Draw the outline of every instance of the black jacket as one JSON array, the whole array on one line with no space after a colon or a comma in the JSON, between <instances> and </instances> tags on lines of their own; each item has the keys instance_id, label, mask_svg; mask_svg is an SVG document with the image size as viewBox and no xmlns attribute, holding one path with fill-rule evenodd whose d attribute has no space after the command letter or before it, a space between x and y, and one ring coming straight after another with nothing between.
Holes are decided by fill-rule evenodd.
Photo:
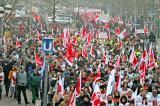
<instances>
[{"instance_id":1,"label":"black jacket","mask_svg":"<svg viewBox=\"0 0 160 106\"><path fill-rule=\"evenodd\" d=\"M78 106L91 106L93 105L89 102L85 103L87 102L82 101Z\"/></svg>"}]
</instances>

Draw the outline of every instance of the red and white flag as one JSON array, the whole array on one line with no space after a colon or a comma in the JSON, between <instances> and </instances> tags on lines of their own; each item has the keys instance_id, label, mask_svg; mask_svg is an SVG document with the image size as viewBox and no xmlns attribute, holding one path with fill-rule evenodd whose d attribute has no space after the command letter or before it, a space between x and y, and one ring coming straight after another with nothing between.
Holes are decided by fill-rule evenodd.
<instances>
[{"instance_id":1,"label":"red and white flag","mask_svg":"<svg viewBox=\"0 0 160 106\"><path fill-rule=\"evenodd\" d=\"M88 56L87 46L85 44L82 49L82 57L87 58Z\"/></svg>"},{"instance_id":2,"label":"red and white flag","mask_svg":"<svg viewBox=\"0 0 160 106\"><path fill-rule=\"evenodd\" d=\"M146 47L144 47L144 50L141 58L143 58L141 59L147 63L148 59L148 55Z\"/></svg>"},{"instance_id":3,"label":"red and white flag","mask_svg":"<svg viewBox=\"0 0 160 106\"><path fill-rule=\"evenodd\" d=\"M122 76L120 74L117 79L116 84L115 90L120 92L121 88L121 82L122 78L121 80Z\"/></svg>"},{"instance_id":4,"label":"red and white flag","mask_svg":"<svg viewBox=\"0 0 160 106\"><path fill-rule=\"evenodd\" d=\"M119 35L121 32L120 27L116 27L115 32L116 35Z\"/></svg>"},{"instance_id":5,"label":"red and white flag","mask_svg":"<svg viewBox=\"0 0 160 106\"><path fill-rule=\"evenodd\" d=\"M99 63L97 71L97 74L95 78L94 79L95 82L99 80L101 77L101 63Z\"/></svg>"},{"instance_id":6,"label":"red and white flag","mask_svg":"<svg viewBox=\"0 0 160 106\"><path fill-rule=\"evenodd\" d=\"M78 44L77 37L75 36L73 39L73 43L76 47Z\"/></svg>"},{"instance_id":7,"label":"red and white flag","mask_svg":"<svg viewBox=\"0 0 160 106\"><path fill-rule=\"evenodd\" d=\"M116 62L114 65L114 67L119 68L120 66L121 57L119 55Z\"/></svg>"},{"instance_id":8,"label":"red and white flag","mask_svg":"<svg viewBox=\"0 0 160 106\"><path fill-rule=\"evenodd\" d=\"M141 71L140 74L141 72L141 77L143 80L144 82L145 78L147 69L147 65L145 61L141 61L140 63L139 70Z\"/></svg>"},{"instance_id":9,"label":"red and white flag","mask_svg":"<svg viewBox=\"0 0 160 106\"><path fill-rule=\"evenodd\" d=\"M16 48L22 47L22 44L18 38L17 36L16 43Z\"/></svg>"},{"instance_id":10,"label":"red and white flag","mask_svg":"<svg viewBox=\"0 0 160 106\"><path fill-rule=\"evenodd\" d=\"M123 44L122 40L119 40L118 45L118 49L122 49L123 48Z\"/></svg>"},{"instance_id":11,"label":"red and white flag","mask_svg":"<svg viewBox=\"0 0 160 106\"><path fill-rule=\"evenodd\" d=\"M132 51L129 59L129 63L131 63L134 68L138 65L138 58L137 58L134 50L134 46L132 49Z\"/></svg>"},{"instance_id":12,"label":"red and white flag","mask_svg":"<svg viewBox=\"0 0 160 106\"><path fill-rule=\"evenodd\" d=\"M71 98L69 102L69 106L76 106L76 91L73 92L75 93L73 93Z\"/></svg>"},{"instance_id":13,"label":"red and white flag","mask_svg":"<svg viewBox=\"0 0 160 106\"><path fill-rule=\"evenodd\" d=\"M90 55L93 57L95 57L95 55L93 46L91 46L90 51Z\"/></svg>"},{"instance_id":14,"label":"red and white flag","mask_svg":"<svg viewBox=\"0 0 160 106\"><path fill-rule=\"evenodd\" d=\"M126 29L124 29L119 35L118 33L118 37L121 39L124 39L125 38L127 34Z\"/></svg>"},{"instance_id":15,"label":"red and white flag","mask_svg":"<svg viewBox=\"0 0 160 106\"><path fill-rule=\"evenodd\" d=\"M145 25L144 27L144 33L147 34L149 33L148 29Z\"/></svg>"},{"instance_id":16,"label":"red and white flag","mask_svg":"<svg viewBox=\"0 0 160 106\"><path fill-rule=\"evenodd\" d=\"M100 19L98 15L96 15L95 18L95 22L97 23L99 19Z\"/></svg>"},{"instance_id":17,"label":"red and white flag","mask_svg":"<svg viewBox=\"0 0 160 106\"><path fill-rule=\"evenodd\" d=\"M65 56L65 59L67 63L71 66L73 65L74 58L74 54L75 54L73 50L73 45L71 41L67 46L67 52Z\"/></svg>"},{"instance_id":18,"label":"red and white flag","mask_svg":"<svg viewBox=\"0 0 160 106\"><path fill-rule=\"evenodd\" d=\"M81 91L82 86L81 83L82 83L81 78L81 71L80 71L77 84L76 86L76 90L77 96L79 96Z\"/></svg>"},{"instance_id":19,"label":"red and white flag","mask_svg":"<svg viewBox=\"0 0 160 106\"><path fill-rule=\"evenodd\" d=\"M98 84L96 83L94 87L94 91L91 98L92 106L100 106L101 102L101 92Z\"/></svg>"},{"instance_id":20,"label":"red and white flag","mask_svg":"<svg viewBox=\"0 0 160 106\"><path fill-rule=\"evenodd\" d=\"M81 31L81 34L83 39L86 38L87 34L87 28L85 27L83 27Z\"/></svg>"},{"instance_id":21,"label":"red and white flag","mask_svg":"<svg viewBox=\"0 0 160 106\"><path fill-rule=\"evenodd\" d=\"M106 53L103 58L104 60L104 65L107 65L109 62L109 58L108 53Z\"/></svg>"},{"instance_id":22,"label":"red and white flag","mask_svg":"<svg viewBox=\"0 0 160 106\"><path fill-rule=\"evenodd\" d=\"M106 95L109 96L107 95L112 94L114 88L115 80L115 75L116 71L117 70L113 69L110 74L109 77L107 88L107 92Z\"/></svg>"},{"instance_id":23,"label":"red and white flag","mask_svg":"<svg viewBox=\"0 0 160 106\"><path fill-rule=\"evenodd\" d=\"M57 92L61 95L65 94L64 93L64 82L61 77L60 77L58 81L57 88Z\"/></svg>"},{"instance_id":24,"label":"red and white flag","mask_svg":"<svg viewBox=\"0 0 160 106\"><path fill-rule=\"evenodd\" d=\"M107 30L110 30L109 22L106 22L105 27Z\"/></svg>"},{"instance_id":25,"label":"red and white flag","mask_svg":"<svg viewBox=\"0 0 160 106\"><path fill-rule=\"evenodd\" d=\"M42 66L43 64L43 60L36 52L35 55L35 61L37 65Z\"/></svg>"},{"instance_id":26,"label":"red and white flag","mask_svg":"<svg viewBox=\"0 0 160 106\"><path fill-rule=\"evenodd\" d=\"M42 37L38 30L37 29L37 33L38 41L42 41Z\"/></svg>"},{"instance_id":27,"label":"red and white flag","mask_svg":"<svg viewBox=\"0 0 160 106\"><path fill-rule=\"evenodd\" d=\"M63 46L66 47L69 42L70 37L69 33L69 29L66 29L66 27L63 31L62 36Z\"/></svg>"},{"instance_id":28,"label":"red and white flag","mask_svg":"<svg viewBox=\"0 0 160 106\"><path fill-rule=\"evenodd\" d=\"M152 43L149 48L148 57L149 55L148 66L148 70L152 70L155 66L155 58L154 53L152 47Z\"/></svg>"},{"instance_id":29,"label":"red and white flag","mask_svg":"<svg viewBox=\"0 0 160 106\"><path fill-rule=\"evenodd\" d=\"M92 42L92 39L93 35L94 34L90 33L87 38L87 45L90 46Z\"/></svg>"}]
</instances>

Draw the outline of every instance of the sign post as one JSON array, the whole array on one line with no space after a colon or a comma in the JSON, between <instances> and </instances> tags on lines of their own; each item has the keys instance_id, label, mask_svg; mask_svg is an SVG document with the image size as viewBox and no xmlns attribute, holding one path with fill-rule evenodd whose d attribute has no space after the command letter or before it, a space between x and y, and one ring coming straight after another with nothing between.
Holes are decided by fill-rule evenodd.
<instances>
[{"instance_id":1,"label":"sign post","mask_svg":"<svg viewBox=\"0 0 160 106\"><path fill-rule=\"evenodd\" d=\"M45 68L44 77L44 86L43 90L44 88L43 93L43 102L42 106L47 106L47 94L48 90L47 92L48 84L48 68L49 70L48 66L49 67L46 57L47 54L49 54L53 53L53 39L51 38L43 38L42 41L42 50L44 53L45 54L44 59Z\"/></svg>"}]
</instances>

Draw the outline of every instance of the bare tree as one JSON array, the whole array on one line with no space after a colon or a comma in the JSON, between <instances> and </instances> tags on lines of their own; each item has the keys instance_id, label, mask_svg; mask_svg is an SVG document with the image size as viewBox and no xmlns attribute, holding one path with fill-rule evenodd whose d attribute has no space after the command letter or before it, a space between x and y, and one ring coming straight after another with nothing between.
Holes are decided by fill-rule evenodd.
<instances>
[{"instance_id":1,"label":"bare tree","mask_svg":"<svg viewBox=\"0 0 160 106\"><path fill-rule=\"evenodd\" d=\"M9 14L5 14L4 21L5 22L7 22L9 18L12 14L12 13L15 9L16 4L20 1L18 0L1 0L0 2L0 6L4 7L8 4L10 4L12 6L11 11Z\"/></svg>"},{"instance_id":2,"label":"bare tree","mask_svg":"<svg viewBox=\"0 0 160 106\"><path fill-rule=\"evenodd\" d=\"M52 18L53 16L52 20L53 24L55 21L56 9L56 5L62 0L48 0L48 3L51 4L51 8L50 9L52 12Z\"/></svg>"}]
</instances>

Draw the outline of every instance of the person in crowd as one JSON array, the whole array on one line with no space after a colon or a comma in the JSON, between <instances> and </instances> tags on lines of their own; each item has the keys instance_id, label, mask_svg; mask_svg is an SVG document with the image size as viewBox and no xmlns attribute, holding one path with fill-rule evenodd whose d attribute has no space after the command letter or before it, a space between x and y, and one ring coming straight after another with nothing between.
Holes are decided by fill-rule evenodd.
<instances>
[{"instance_id":1,"label":"person in crowd","mask_svg":"<svg viewBox=\"0 0 160 106\"><path fill-rule=\"evenodd\" d=\"M32 94L32 103L35 104L36 100L39 96L39 92L40 82L41 81L40 77L38 73L38 70L35 70L33 74L31 74L30 78L30 82Z\"/></svg>"},{"instance_id":2,"label":"person in crowd","mask_svg":"<svg viewBox=\"0 0 160 106\"><path fill-rule=\"evenodd\" d=\"M63 100L62 96L56 91L54 94L53 98L53 102L55 106L59 106Z\"/></svg>"},{"instance_id":3,"label":"person in crowd","mask_svg":"<svg viewBox=\"0 0 160 106\"><path fill-rule=\"evenodd\" d=\"M114 102L113 97L110 93L107 97L107 106L114 106Z\"/></svg>"},{"instance_id":4,"label":"person in crowd","mask_svg":"<svg viewBox=\"0 0 160 106\"><path fill-rule=\"evenodd\" d=\"M78 104L82 102L84 100L84 96L85 94L84 90L81 90L80 95L76 100L76 105L78 106Z\"/></svg>"},{"instance_id":5,"label":"person in crowd","mask_svg":"<svg viewBox=\"0 0 160 106\"><path fill-rule=\"evenodd\" d=\"M84 100L81 102L80 102L78 106L92 106L91 100L90 99L90 95L89 94L85 94L84 96Z\"/></svg>"},{"instance_id":6,"label":"person in crowd","mask_svg":"<svg viewBox=\"0 0 160 106\"><path fill-rule=\"evenodd\" d=\"M69 95L67 93L64 97L64 99L60 104L60 106L68 106L69 104Z\"/></svg>"},{"instance_id":7,"label":"person in crowd","mask_svg":"<svg viewBox=\"0 0 160 106\"><path fill-rule=\"evenodd\" d=\"M8 97L9 90L10 86L10 80L8 78L9 74L9 70L10 71L12 67L10 66L9 61L8 59L5 59L2 64L4 75L4 81L6 93L6 97Z\"/></svg>"},{"instance_id":8,"label":"person in crowd","mask_svg":"<svg viewBox=\"0 0 160 106\"><path fill-rule=\"evenodd\" d=\"M25 71L23 66L19 69L18 70L18 71L16 75L17 89L17 98L18 104L21 104L21 91L23 93L24 101L25 99L25 104L29 104L26 93L26 89L27 79L27 75Z\"/></svg>"},{"instance_id":9,"label":"person in crowd","mask_svg":"<svg viewBox=\"0 0 160 106\"><path fill-rule=\"evenodd\" d=\"M151 98L151 102L152 106L157 106L158 104L159 102L160 104L160 98L158 96L158 90L156 88L152 88L152 94L150 100Z\"/></svg>"},{"instance_id":10,"label":"person in crowd","mask_svg":"<svg viewBox=\"0 0 160 106\"><path fill-rule=\"evenodd\" d=\"M120 102L119 106L128 106L128 101L126 96L124 94L122 97L121 95Z\"/></svg>"},{"instance_id":11,"label":"person in crowd","mask_svg":"<svg viewBox=\"0 0 160 106\"><path fill-rule=\"evenodd\" d=\"M143 88L141 88L140 93L137 97L136 99L135 97L136 101L136 105L140 106L138 105L144 105L148 106L149 105L151 101L150 100L147 96L147 91Z\"/></svg>"},{"instance_id":12,"label":"person in crowd","mask_svg":"<svg viewBox=\"0 0 160 106\"><path fill-rule=\"evenodd\" d=\"M17 71L16 67L13 67L12 70L10 70L8 78L10 81L11 82L10 87L10 96L12 99L13 94L15 99L16 97L16 75Z\"/></svg>"},{"instance_id":13,"label":"person in crowd","mask_svg":"<svg viewBox=\"0 0 160 106\"><path fill-rule=\"evenodd\" d=\"M3 69L0 65L0 101L2 97L2 92L4 80L4 74Z\"/></svg>"},{"instance_id":14,"label":"person in crowd","mask_svg":"<svg viewBox=\"0 0 160 106\"><path fill-rule=\"evenodd\" d=\"M114 97L114 104L117 106L119 105L120 99L120 93L117 91L115 91L114 94L113 99Z\"/></svg>"}]
</instances>

